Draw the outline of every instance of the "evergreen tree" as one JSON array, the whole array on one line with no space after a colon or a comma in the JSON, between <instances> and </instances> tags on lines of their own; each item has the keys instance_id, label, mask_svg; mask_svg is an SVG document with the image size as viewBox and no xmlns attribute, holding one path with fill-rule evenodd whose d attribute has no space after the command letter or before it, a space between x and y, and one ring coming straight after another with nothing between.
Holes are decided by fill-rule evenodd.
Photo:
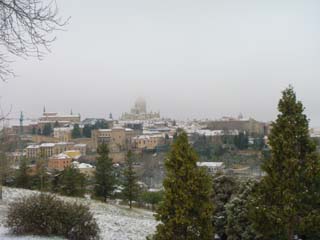
<instances>
[{"instance_id":1,"label":"evergreen tree","mask_svg":"<svg viewBox=\"0 0 320 240\"><path fill-rule=\"evenodd\" d=\"M257 240L262 238L253 228L253 224L249 217L249 204L252 193L255 189L257 185L257 181L253 180L254 179L249 179L241 184L239 191L235 194L231 200L225 205L227 215L226 234L228 240Z\"/></svg>"},{"instance_id":2,"label":"evergreen tree","mask_svg":"<svg viewBox=\"0 0 320 240\"><path fill-rule=\"evenodd\" d=\"M239 135L235 136L234 139L234 143L236 147L240 150L243 150L248 148L249 140L248 135L244 132L240 132Z\"/></svg>"},{"instance_id":3,"label":"evergreen tree","mask_svg":"<svg viewBox=\"0 0 320 240\"><path fill-rule=\"evenodd\" d=\"M97 158L96 164L95 181L95 189L94 187L95 196L99 198L103 198L105 202L110 196L111 196L115 188L116 179L115 178L112 160L109 156L109 152L108 147L106 144L102 144L98 147L97 151L99 155Z\"/></svg>"},{"instance_id":4,"label":"evergreen tree","mask_svg":"<svg viewBox=\"0 0 320 240\"><path fill-rule=\"evenodd\" d=\"M80 138L81 137L81 133L80 129L79 124L74 124L72 132L72 138Z\"/></svg>"},{"instance_id":5,"label":"evergreen tree","mask_svg":"<svg viewBox=\"0 0 320 240\"><path fill-rule=\"evenodd\" d=\"M54 128L59 128L60 126L59 122L57 121L55 121L54 126Z\"/></svg>"},{"instance_id":6,"label":"evergreen tree","mask_svg":"<svg viewBox=\"0 0 320 240\"><path fill-rule=\"evenodd\" d=\"M173 239L177 240L196 239L208 240L213 238L213 224L212 226L213 205L211 201L212 193L212 182L205 169L198 168L196 164L198 159L196 153L189 144L187 134L181 131L177 137L177 139L174 143L166 161L165 160L166 173L167 175L164 181L164 197L157 211L156 219L162 222L158 225L154 239L159 240L169 240Z\"/></svg>"},{"instance_id":7,"label":"evergreen tree","mask_svg":"<svg viewBox=\"0 0 320 240\"><path fill-rule=\"evenodd\" d=\"M96 121L96 122L93 127L95 129L107 129L109 128L108 124L106 120L100 120Z\"/></svg>"},{"instance_id":8,"label":"evergreen tree","mask_svg":"<svg viewBox=\"0 0 320 240\"><path fill-rule=\"evenodd\" d=\"M21 188L26 188L26 189L30 187L30 177L28 174L29 168L27 164L27 160L24 158L23 157L20 161L19 167L15 181L15 183L16 187Z\"/></svg>"},{"instance_id":9,"label":"evergreen tree","mask_svg":"<svg viewBox=\"0 0 320 240\"><path fill-rule=\"evenodd\" d=\"M137 177L135 171L133 167L133 159L131 151L129 151L127 155L126 163L126 167L124 171L124 182L123 184L124 188L122 192L125 200L127 200L129 204L130 210L132 207L132 201L136 200L138 196L139 192L139 187L137 183Z\"/></svg>"},{"instance_id":10,"label":"evergreen tree","mask_svg":"<svg viewBox=\"0 0 320 240\"><path fill-rule=\"evenodd\" d=\"M85 176L81 173L80 173L79 169L71 167L67 167L69 168L64 169L59 177L58 182L58 192L62 194L62 195L78 197L83 197L85 193L85 186L86 180Z\"/></svg>"},{"instance_id":11,"label":"evergreen tree","mask_svg":"<svg viewBox=\"0 0 320 240\"><path fill-rule=\"evenodd\" d=\"M227 216L226 205L230 200L232 196L232 195L236 193L238 188L238 185L235 178L231 176L221 175L223 174L219 173L214 176L213 185L213 201L215 205L214 212L214 225L216 233L220 238L222 240L226 240L227 238L226 230L227 222Z\"/></svg>"},{"instance_id":12,"label":"evergreen tree","mask_svg":"<svg viewBox=\"0 0 320 240\"><path fill-rule=\"evenodd\" d=\"M295 93L292 87L288 87L283 93L278 105L279 114L276 120L272 125L271 132L269 136L269 143L271 147L271 158L267 159L261 167L267 175L261 181L252 201L252 217L256 230L263 234L265 239L284 239L293 240L295 235L299 235L300 229L303 225L311 219L310 213L319 208L319 194L320 190L318 186L320 169L318 157L315 151L315 145L311 140L309 136L308 121L304 113L304 108L301 102L297 101ZM316 226L312 227L319 230L319 221Z\"/></svg>"},{"instance_id":13,"label":"evergreen tree","mask_svg":"<svg viewBox=\"0 0 320 240\"><path fill-rule=\"evenodd\" d=\"M37 134L39 135L42 135L42 132L40 128L37 130Z\"/></svg>"},{"instance_id":14,"label":"evergreen tree","mask_svg":"<svg viewBox=\"0 0 320 240\"><path fill-rule=\"evenodd\" d=\"M92 126L88 124L85 124L83 130L83 136L87 138L91 138L91 136Z\"/></svg>"},{"instance_id":15,"label":"evergreen tree","mask_svg":"<svg viewBox=\"0 0 320 240\"><path fill-rule=\"evenodd\" d=\"M33 126L32 129L32 133L30 134L35 135L36 135L37 131L35 126Z\"/></svg>"},{"instance_id":16,"label":"evergreen tree","mask_svg":"<svg viewBox=\"0 0 320 240\"><path fill-rule=\"evenodd\" d=\"M162 201L163 197L163 192L161 191L146 191L141 194L140 198L143 203L151 204L151 206L152 212L155 208L155 205L159 204Z\"/></svg>"},{"instance_id":17,"label":"evergreen tree","mask_svg":"<svg viewBox=\"0 0 320 240\"><path fill-rule=\"evenodd\" d=\"M41 155L40 159L37 160L36 165L36 171L35 175L31 177L31 182L32 180L31 187L33 189L34 189L42 191L48 191L50 188L50 177L47 172L46 170L45 161Z\"/></svg>"},{"instance_id":18,"label":"evergreen tree","mask_svg":"<svg viewBox=\"0 0 320 240\"><path fill-rule=\"evenodd\" d=\"M44 136L50 136L51 135L53 131L52 127L50 123L46 123L44 126L42 133Z\"/></svg>"}]
</instances>

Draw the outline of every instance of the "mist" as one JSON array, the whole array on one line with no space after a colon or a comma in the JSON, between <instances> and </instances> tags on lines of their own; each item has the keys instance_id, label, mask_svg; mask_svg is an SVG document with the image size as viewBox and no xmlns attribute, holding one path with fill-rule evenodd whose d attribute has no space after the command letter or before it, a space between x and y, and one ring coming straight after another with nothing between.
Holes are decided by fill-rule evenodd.
<instances>
[{"instance_id":1,"label":"mist","mask_svg":"<svg viewBox=\"0 0 320 240\"><path fill-rule=\"evenodd\" d=\"M59 1L58 5L63 16L71 16L70 22L65 31L58 32L56 41L52 44L51 51L43 60L31 59L16 59L12 66L18 76L0 84L1 104L5 110L12 106L11 116L17 117L22 110L27 118L37 117L41 115L44 105L48 111L80 113L82 117L106 117L111 112L116 117L129 110L137 97L145 97L149 110L160 111L161 116L182 119L205 118L217 118L227 115L237 116L240 112L245 116L264 121L274 120L277 113L277 103L283 89L290 84L294 86L298 97L303 103L312 126L320 126L320 117L318 113L320 78L320 30L319 1L197 1L176 0L172 1L128 0L113 1L105 0L88 1L80 0Z\"/></svg>"}]
</instances>

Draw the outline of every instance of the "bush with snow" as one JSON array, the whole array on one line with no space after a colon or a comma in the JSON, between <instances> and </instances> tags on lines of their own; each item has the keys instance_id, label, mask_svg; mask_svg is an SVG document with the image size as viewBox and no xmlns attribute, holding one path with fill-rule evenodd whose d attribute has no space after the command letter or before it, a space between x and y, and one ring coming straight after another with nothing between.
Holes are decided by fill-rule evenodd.
<instances>
[{"instance_id":1,"label":"bush with snow","mask_svg":"<svg viewBox=\"0 0 320 240\"><path fill-rule=\"evenodd\" d=\"M53 235L65 237L69 239L85 240L98 239L99 228L93 216L88 207L80 204L67 202L61 200L50 194L41 194L37 195L33 195L16 201L10 204L8 214L6 221L6 224L14 234L26 234L50 236Z\"/></svg>"}]
</instances>

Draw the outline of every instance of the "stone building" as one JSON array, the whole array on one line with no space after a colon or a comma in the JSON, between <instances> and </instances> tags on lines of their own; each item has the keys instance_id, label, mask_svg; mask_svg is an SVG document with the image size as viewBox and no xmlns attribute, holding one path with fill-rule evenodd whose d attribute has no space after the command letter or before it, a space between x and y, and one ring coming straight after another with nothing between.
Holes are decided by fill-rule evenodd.
<instances>
[{"instance_id":1,"label":"stone building","mask_svg":"<svg viewBox=\"0 0 320 240\"><path fill-rule=\"evenodd\" d=\"M137 136L132 138L132 144L133 148L141 150L152 150L156 148L157 146L164 145L165 143L165 139L163 135L161 134L157 134L155 135L143 135Z\"/></svg>"},{"instance_id":2,"label":"stone building","mask_svg":"<svg viewBox=\"0 0 320 240\"><path fill-rule=\"evenodd\" d=\"M67 127L61 127L57 128L54 128L53 131L53 137L57 139L58 141L63 142L67 142L71 141L72 137L71 134L72 136L71 131L72 133L71 128Z\"/></svg>"},{"instance_id":3,"label":"stone building","mask_svg":"<svg viewBox=\"0 0 320 240\"><path fill-rule=\"evenodd\" d=\"M237 130L241 132L245 132L252 136L259 135L268 135L268 124L261 122L255 120L251 118L249 119L244 119L226 118L226 117L220 120L210 121L206 122L207 128L211 130L219 130L230 131Z\"/></svg>"},{"instance_id":4,"label":"stone building","mask_svg":"<svg viewBox=\"0 0 320 240\"><path fill-rule=\"evenodd\" d=\"M131 149L132 143L132 139L134 136L134 131L131 129L119 127L115 127L111 129L97 129L92 131L92 145L93 145L95 149L97 149L99 145L103 143L107 144L109 148L110 156L113 160L115 162L124 162L125 160L126 154L129 149Z\"/></svg>"},{"instance_id":5,"label":"stone building","mask_svg":"<svg viewBox=\"0 0 320 240\"><path fill-rule=\"evenodd\" d=\"M131 129L119 127L115 127L111 129L97 129L92 131L92 139L93 145L96 149L99 145L100 144L105 143L109 145L110 150L112 150L112 148L116 148L120 151L124 150L128 150L131 146L131 139L134 135L134 131Z\"/></svg>"},{"instance_id":6,"label":"stone building","mask_svg":"<svg viewBox=\"0 0 320 240\"><path fill-rule=\"evenodd\" d=\"M80 123L81 119L80 115L72 115L74 114L67 115L63 115L53 112L44 112L42 117L39 118L39 122L52 123L54 124L56 122L61 123L78 124Z\"/></svg>"},{"instance_id":7,"label":"stone building","mask_svg":"<svg viewBox=\"0 0 320 240\"><path fill-rule=\"evenodd\" d=\"M62 153L55 155L51 156L48 160L48 168L51 169L57 170L61 171L68 167L70 167L72 163L72 158L67 155L63 153Z\"/></svg>"}]
</instances>

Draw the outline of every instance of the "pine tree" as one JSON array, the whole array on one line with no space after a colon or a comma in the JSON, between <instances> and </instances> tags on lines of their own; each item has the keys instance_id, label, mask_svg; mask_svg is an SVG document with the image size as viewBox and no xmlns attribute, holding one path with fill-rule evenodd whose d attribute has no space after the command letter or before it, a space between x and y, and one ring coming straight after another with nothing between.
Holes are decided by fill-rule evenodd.
<instances>
[{"instance_id":1,"label":"pine tree","mask_svg":"<svg viewBox=\"0 0 320 240\"><path fill-rule=\"evenodd\" d=\"M54 128L59 128L60 126L59 122L57 121L55 121L54 126Z\"/></svg>"},{"instance_id":2,"label":"pine tree","mask_svg":"<svg viewBox=\"0 0 320 240\"><path fill-rule=\"evenodd\" d=\"M73 127L72 134L72 138L80 138L81 137L81 133L80 129L79 124L75 124Z\"/></svg>"},{"instance_id":3,"label":"pine tree","mask_svg":"<svg viewBox=\"0 0 320 240\"><path fill-rule=\"evenodd\" d=\"M225 206L227 214L227 223L225 227L226 231L227 239L230 240L257 240L262 238L258 233L253 230L252 222L249 217L249 205L250 199L257 185L257 181L253 179L249 179L244 182L240 186L239 190Z\"/></svg>"},{"instance_id":4,"label":"pine tree","mask_svg":"<svg viewBox=\"0 0 320 240\"><path fill-rule=\"evenodd\" d=\"M94 187L95 196L99 198L103 198L105 202L110 196L111 196L115 188L115 185L116 181L113 167L112 160L109 156L109 152L108 147L106 144L102 144L98 147L97 151L99 155L96 162L95 183L95 189Z\"/></svg>"},{"instance_id":5,"label":"pine tree","mask_svg":"<svg viewBox=\"0 0 320 240\"><path fill-rule=\"evenodd\" d=\"M212 226L213 205L211 200L212 194L212 182L205 169L198 168L196 164L198 158L195 152L189 144L187 134L181 131L173 145L171 150L165 163L166 171L166 177L164 181L164 198L157 211L156 219L162 222L158 225L154 239L159 240L169 240L173 239L178 240L197 239L208 240L213 238L213 224Z\"/></svg>"},{"instance_id":6,"label":"pine tree","mask_svg":"<svg viewBox=\"0 0 320 240\"><path fill-rule=\"evenodd\" d=\"M269 142L271 149L271 158L266 161L262 167L266 175L261 181L252 201L252 220L257 231L261 233L267 239L284 239L293 240L295 235L299 235L299 227L308 220L309 213L319 208L319 193L320 189L317 186L320 170L318 157L315 152L315 145L311 140L309 136L308 121L304 113L304 108L301 102L297 101L295 93L292 87L288 87L283 93L278 105L279 114L276 120L272 125L271 133L269 136Z\"/></svg>"},{"instance_id":7,"label":"pine tree","mask_svg":"<svg viewBox=\"0 0 320 240\"><path fill-rule=\"evenodd\" d=\"M52 127L50 123L46 123L44 126L42 133L44 136L50 136L52 133L53 132Z\"/></svg>"},{"instance_id":8,"label":"pine tree","mask_svg":"<svg viewBox=\"0 0 320 240\"><path fill-rule=\"evenodd\" d=\"M92 126L88 124L85 124L83 130L83 136L87 138L91 138L91 136Z\"/></svg>"},{"instance_id":9,"label":"pine tree","mask_svg":"<svg viewBox=\"0 0 320 240\"><path fill-rule=\"evenodd\" d=\"M17 173L16 180L15 178L16 186L16 187L21 188L29 188L30 186L30 176L28 174L29 168L27 164L27 160L24 158L23 157L20 161L19 169Z\"/></svg>"},{"instance_id":10,"label":"pine tree","mask_svg":"<svg viewBox=\"0 0 320 240\"><path fill-rule=\"evenodd\" d=\"M144 203L150 204L151 206L151 210L154 211L156 205L160 203L162 201L163 197L163 191L143 191L140 196L140 200Z\"/></svg>"},{"instance_id":11,"label":"pine tree","mask_svg":"<svg viewBox=\"0 0 320 240\"><path fill-rule=\"evenodd\" d=\"M49 190L51 186L50 187L51 181L50 183L49 175L46 170L45 161L43 157L41 156L38 160L37 158L36 167L36 171L35 175L31 177L32 182L31 187L33 189L39 190L42 191L40 192Z\"/></svg>"},{"instance_id":12,"label":"pine tree","mask_svg":"<svg viewBox=\"0 0 320 240\"><path fill-rule=\"evenodd\" d=\"M130 210L132 207L132 201L136 200L138 196L139 192L139 187L137 183L137 177L135 171L133 167L133 159L131 151L129 151L127 155L126 163L126 167L123 174L124 176L124 182L123 184L124 188L122 192L125 200L127 200L129 204Z\"/></svg>"},{"instance_id":13,"label":"pine tree","mask_svg":"<svg viewBox=\"0 0 320 240\"><path fill-rule=\"evenodd\" d=\"M84 175L77 169L72 167L67 167L69 168L64 169L59 177L58 184L58 192L62 194L62 195L78 197L83 197L85 193L85 185L86 179Z\"/></svg>"},{"instance_id":14,"label":"pine tree","mask_svg":"<svg viewBox=\"0 0 320 240\"><path fill-rule=\"evenodd\" d=\"M214 176L213 185L213 202L215 203L214 216L214 221L215 233L219 236L221 240L226 240L227 238L226 230L227 222L227 217L226 204L230 201L232 196L236 193L238 189L238 185L235 178L231 176L223 175L219 173Z\"/></svg>"}]
</instances>

